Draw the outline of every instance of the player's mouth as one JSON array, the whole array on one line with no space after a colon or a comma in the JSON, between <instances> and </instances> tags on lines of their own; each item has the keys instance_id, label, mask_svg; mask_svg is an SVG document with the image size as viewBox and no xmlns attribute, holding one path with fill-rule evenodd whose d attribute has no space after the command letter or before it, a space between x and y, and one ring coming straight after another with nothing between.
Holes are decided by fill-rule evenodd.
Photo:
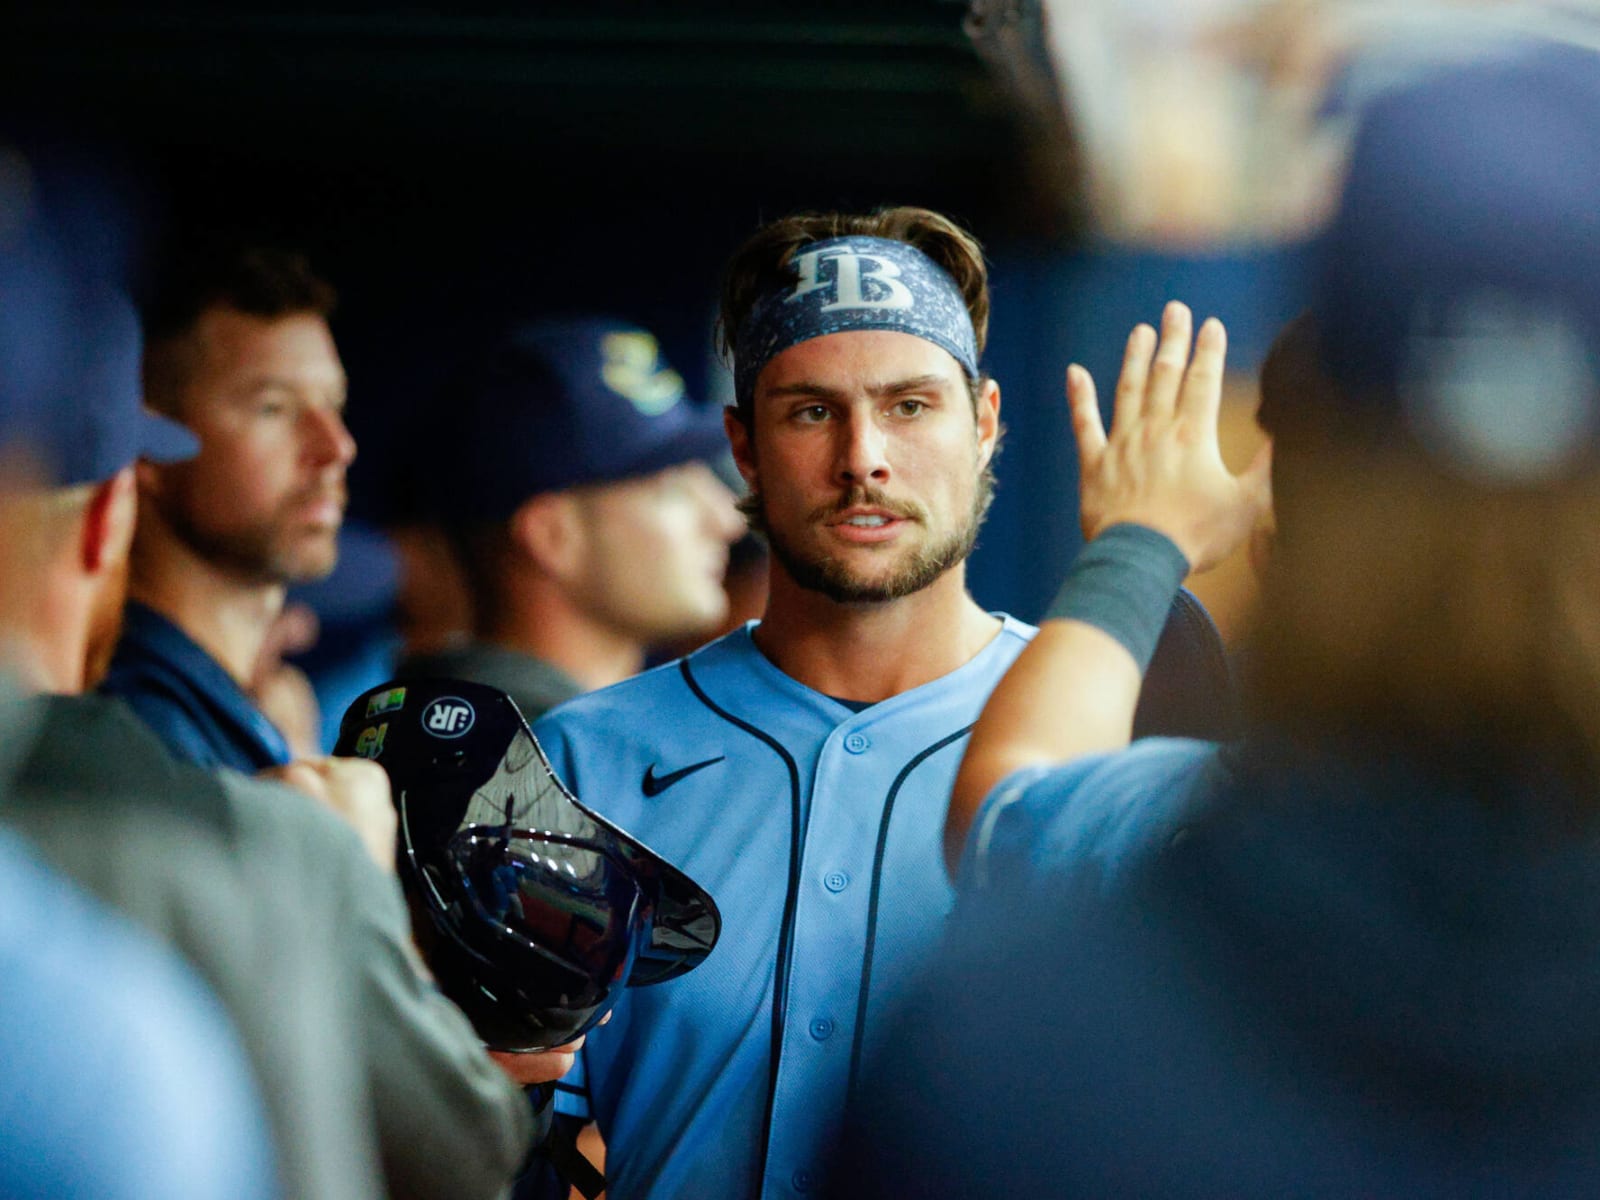
<instances>
[{"instance_id":1,"label":"player's mouth","mask_svg":"<svg viewBox=\"0 0 1600 1200\"><path fill-rule=\"evenodd\" d=\"M345 502L341 495L331 495L323 493L311 496L298 507L298 515L306 524L328 527L336 527L342 524Z\"/></svg>"},{"instance_id":2,"label":"player's mouth","mask_svg":"<svg viewBox=\"0 0 1600 1200\"><path fill-rule=\"evenodd\" d=\"M887 509L875 507L852 507L832 514L826 524L834 535L844 541L859 544L874 544L894 539L908 522L906 516Z\"/></svg>"}]
</instances>

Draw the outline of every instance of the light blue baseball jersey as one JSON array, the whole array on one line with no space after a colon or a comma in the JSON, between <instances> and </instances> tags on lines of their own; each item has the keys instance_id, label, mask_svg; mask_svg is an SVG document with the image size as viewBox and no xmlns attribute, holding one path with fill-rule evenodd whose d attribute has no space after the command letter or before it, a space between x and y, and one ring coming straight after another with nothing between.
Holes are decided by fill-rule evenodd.
<instances>
[{"instance_id":1,"label":"light blue baseball jersey","mask_svg":"<svg viewBox=\"0 0 1600 1200\"><path fill-rule=\"evenodd\" d=\"M856 712L786 676L758 651L748 625L694 654L555 709L533 727L558 774L581 799L687 872L714 896L724 920L720 942L702 967L670 983L628 990L609 1023L593 1032L557 1099L561 1111L595 1118L606 1141L610 1198L796 1198L821 1190L854 1075L890 998L935 943L954 896L942 860L942 824L968 732L991 690L1036 630L1007 617L1000 632L974 659L944 677Z\"/></svg>"}]
</instances>

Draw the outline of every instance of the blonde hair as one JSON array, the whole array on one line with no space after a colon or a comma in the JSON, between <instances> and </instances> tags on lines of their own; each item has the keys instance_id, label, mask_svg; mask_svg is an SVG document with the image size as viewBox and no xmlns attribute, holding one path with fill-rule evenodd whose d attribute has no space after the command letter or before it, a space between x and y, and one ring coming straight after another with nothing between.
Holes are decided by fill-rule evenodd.
<instances>
[{"instance_id":1,"label":"blonde hair","mask_svg":"<svg viewBox=\"0 0 1600 1200\"><path fill-rule=\"evenodd\" d=\"M1474 764L1495 763L1514 773L1534 763L1588 786L1600 780L1600 537L1600 471L1590 469L1556 482L1524 487L1491 486L1455 473L1414 446L1397 430L1356 429L1346 413L1320 417L1302 412L1276 431L1274 486L1279 526L1248 669L1251 702L1258 717L1311 736L1352 732L1383 737L1446 765L1469 752Z\"/></svg>"}]
</instances>

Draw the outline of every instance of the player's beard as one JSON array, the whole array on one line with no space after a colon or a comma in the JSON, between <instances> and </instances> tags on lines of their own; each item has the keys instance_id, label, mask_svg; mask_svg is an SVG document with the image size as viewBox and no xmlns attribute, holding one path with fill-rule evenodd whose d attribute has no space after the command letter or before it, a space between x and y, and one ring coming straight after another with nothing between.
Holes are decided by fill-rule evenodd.
<instances>
[{"instance_id":1,"label":"player's beard","mask_svg":"<svg viewBox=\"0 0 1600 1200\"><path fill-rule=\"evenodd\" d=\"M990 469L980 471L972 505L964 520L944 538L922 547L887 576L866 579L844 562L821 552L808 554L795 546L768 523L760 491L753 489L739 504L753 531L765 536L773 556L798 585L842 604L877 604L899 599L923 590L966 559L972 551L993 496L994 478ZM926 515L919 506L893 501L874 488L853 487L834 503L809 515L810 525L825 521L830 515L858 506L881 508L903 518L922 521Z\"/></svg>"},{"instance_id":2,"label":"player's beard","mask_svg":"<svg viewBox=\"0 0 1600 1200\"><path fill-rule=\"evenodd\" d=\"M233 575L261 584L296 584L322 579L331 572L337 560L336 532L305 531L296 538L293 526L293 513L326 489L310 488L286 498L271 517L229 529L210 528L196 518L196 506L182 493L155 503L178 539L204 561Z\"/></svg>"}]
</instances>

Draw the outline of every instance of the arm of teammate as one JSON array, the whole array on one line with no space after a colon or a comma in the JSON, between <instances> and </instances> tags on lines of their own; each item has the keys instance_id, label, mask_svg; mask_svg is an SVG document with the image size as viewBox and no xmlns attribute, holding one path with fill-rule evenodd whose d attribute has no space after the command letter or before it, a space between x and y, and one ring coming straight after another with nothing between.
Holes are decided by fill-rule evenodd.
<instances>
[{"instance_id":1,"label":"arm of teammate","mask_svg":"<svg viewBox=\"0 0 1600 1200\"><path fill-rule=\"evenodd\" d=\"M1193 571L1209 568L1246 540L1270 505L1269 450L1265 450L1237 477L1222 462L1217 433L1226 345L1225 329L1214 317L1203 323L1190 356L1192 317L1186 306L1173 301L1163 313L1161 334L1141 323L1130 335L1116 392L1110 436L1102 425L1093 381L1079 365L1068 368L1067 391L1080 462L1080 504L1085 537L1089 542L1117 525L1139 525L1168 539ZM946 857L954 872L970 828L986 796L1006 775L1028 766L1060 763L1128 744L1144 667L1117 637L1082 619L1048 620L997 687L977 722L955 784L945 830Z\"/></svg>"}]
</instances>

